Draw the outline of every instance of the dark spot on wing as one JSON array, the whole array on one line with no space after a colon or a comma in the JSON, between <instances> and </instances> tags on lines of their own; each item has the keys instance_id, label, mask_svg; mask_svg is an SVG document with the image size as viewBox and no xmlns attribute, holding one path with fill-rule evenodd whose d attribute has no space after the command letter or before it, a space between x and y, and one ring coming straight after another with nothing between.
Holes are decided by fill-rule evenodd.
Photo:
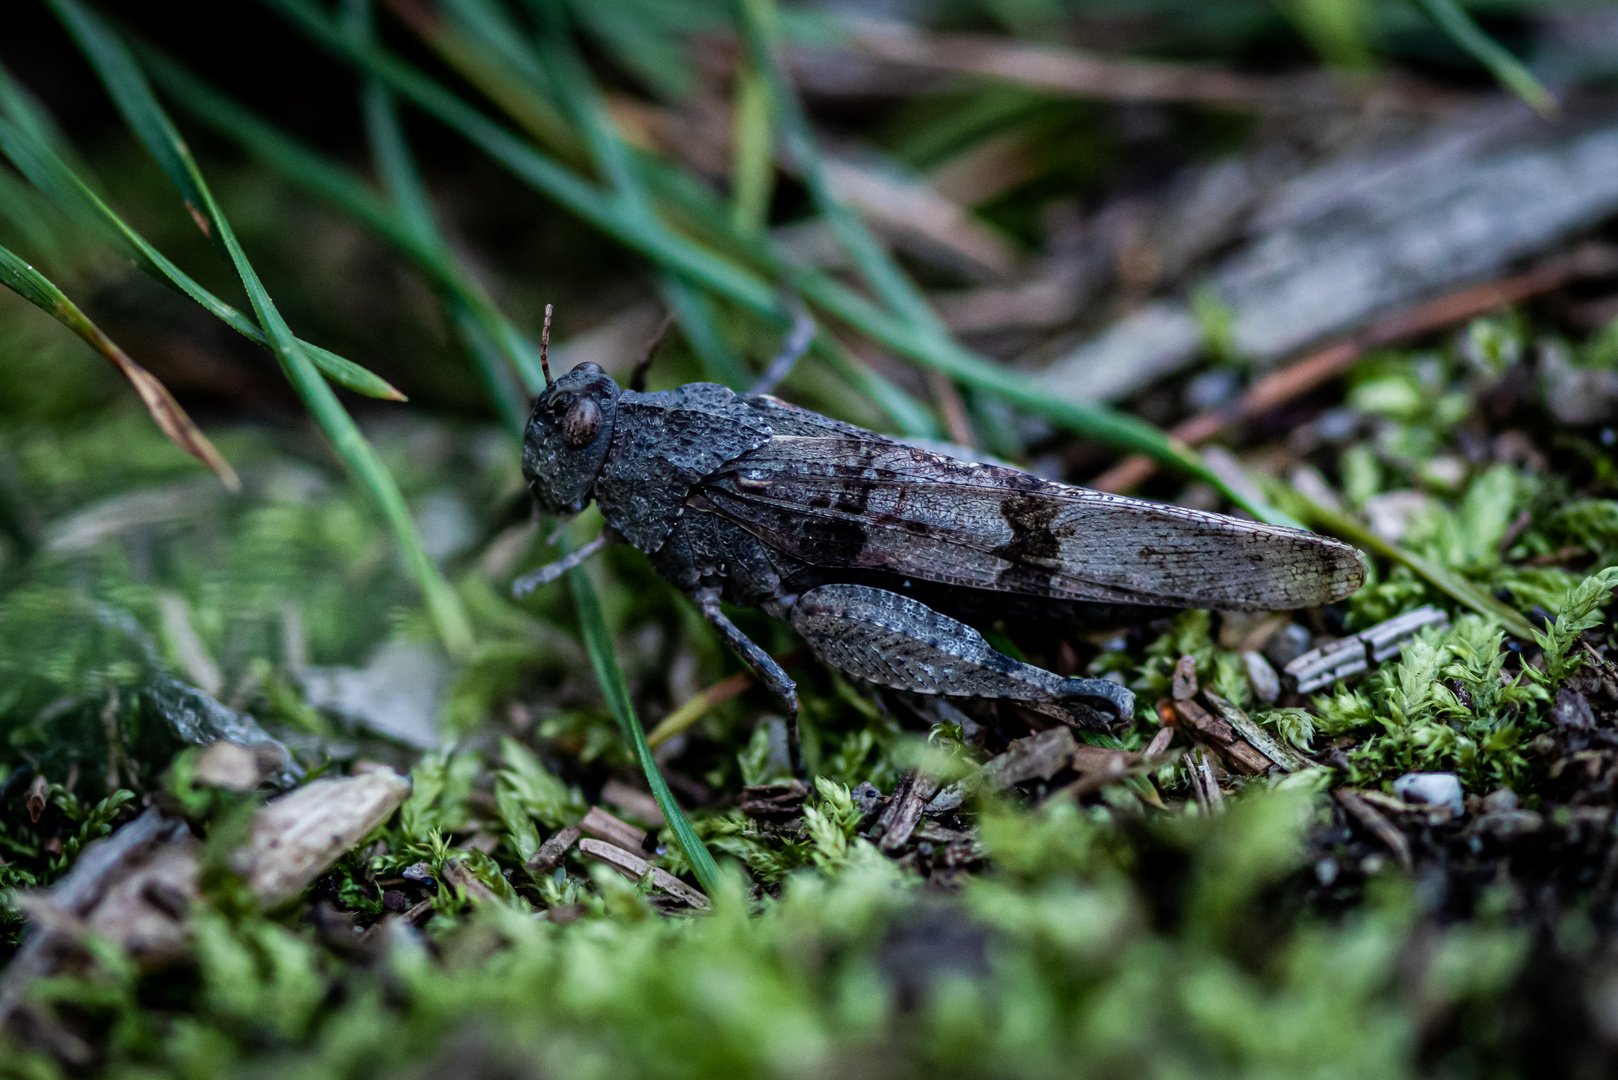
<instances>
[{"instance_id":1,"label":"dark spot on wing","mask_svg":"<svg viewBox=\"0 0 1618 1080\"><path fill-rule=\"evenodd\" d=\"M993 549L992 553L1011 564L997 575L997 584L1001 587L1017 591L1042 591L1049 588L1052 576L1049 571L1030 564L1055 560L1060 556L1060 544L1050 527L1061 506L1055 500L1030 494L1018 493L1004 496L999 511L1014 535L1010 541Z\"/></svg>"},{"instance_id":2,"label":"dark spot on wing","mask_svg":"<svg viewBox=\"0 0 1618 1080\"><path fill-rule=\"evenodd\" d=\"M838 511L846 514L859 515L865 513L870 499L871 489L869 485L856 482L843 491L840 491L835 505Z\"/></svg>"},{"instance_id":3,"label":"dark spot on wing","mask_svg":"<svg viewBox=\"0 0 1618 1080\"><path fill-rule=\"evenodd\" d=\"M791 522L798 539L798 554L811 563L824 566L854 566L866 544L867 534L863 523L837 518L801 517Z\"/></svg>"},{"instance_id":4,"label":"dark spot on wing","mask_svg":"<svg viewBox=\"0 0 1618 1080\"><path fill-rule=\"evenodd\" d=\"M821 509L829 508L831 504L830 498L823 495L818 495L812 497L809 501L810 506L814 508Z\"/></svg>"}]
</instances>

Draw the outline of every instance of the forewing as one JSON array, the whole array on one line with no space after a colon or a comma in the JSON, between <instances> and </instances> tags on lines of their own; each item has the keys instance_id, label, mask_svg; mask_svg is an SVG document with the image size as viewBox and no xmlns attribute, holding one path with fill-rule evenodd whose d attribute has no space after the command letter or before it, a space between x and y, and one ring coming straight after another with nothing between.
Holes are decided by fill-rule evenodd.
<instances>
[{"instance_id":1,"label":"forewing","mask_svg":"<svg viewBox=\"0 0 1618 1080\"><path fill-rule=\"evenodd\" d=\"M691 501L738 523L786 555L814 565L885 570L927 581L1082 601L1205 607L1227 610L1287 610L1324 604L1351 594L1363 581L1363 568L1355 549L1313 534L1048 482L1014 469L971 464L882 439L777 436L694 488Z\"/></svg>"}]
</instances>

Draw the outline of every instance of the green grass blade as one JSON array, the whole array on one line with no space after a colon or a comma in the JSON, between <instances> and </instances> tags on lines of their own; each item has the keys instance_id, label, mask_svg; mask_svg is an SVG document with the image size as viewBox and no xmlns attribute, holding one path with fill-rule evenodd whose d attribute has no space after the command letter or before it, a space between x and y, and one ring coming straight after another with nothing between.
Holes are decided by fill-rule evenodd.
<instances>
[{"instance_id":1,"label":"green grass blade","mask_svg":"<svg viewBox=\"0 0 1618 1080\"><path fill-rule=\"evenodd\" d=\"M715 254L643 217L620 215L616 200L471 107L422 73L374 46L354 46L307 0L265 0L320 44L381 79L391 89L468 140L536 190L620 242L635 249L662 268L783 326L789 321L774 289L735 260ZM823 274L802 273L793 280L806 297L896 353L939 370L1079 434L1122 450L1144 453L1169 468L1208 482L1235 504L1264 521L1281 521L1273 508L1251 502L1207 469L1196 452L1147 422L1102 406L1060 401L1031 388L1021 376L961 347L946 336L917 332L912 324L881 311L849 288ZM764 260L780 268L783 278L793 273L767 253Z\"/></svg>"},{"instance_id":2,"label":"green grass blade","mask_svg":"<svg viewBox=\"0 0 1618 1080\"><path fill-rule=\"evenodd\" d=\"M408 568L421 589L430 614L447 649L457 657L468 655L472 646L472 630L457 595L426 552L419 533L395 481L280 314L246 256L174 125L158 102L134 60L114 34L74 0L48 0L60 14L133 130L151 149L166 172L172 166L184 173L184 181L175 183L194 214L198 214L221 245L238 273L256 316L288 378L338 454L372 496L392 530Z\"/></svg>"},{"instance_id":3,"label":"green grass blade","mask_svg":"<svg viewBox=\"0 0 1618 1080\"><path fill-rule=\"evenodd\" d=\"M201 188L187 162L188 152L180 135L160 105L132 57L100 21L74 0L46 0L105 84L118 111L181 194L186 208L203 233L223 252L222 238L213 232L205 208Z\"/></svg>"},{"instance_id":4,"label":"green grass blade","mask_svg":"<svg viewBox=\"0 0 1618 1080\"><path fill-rule=\"evenodd\" d=\"M773 0L733 0L749 59L768 85L786 149L797 165L815 206L854 261L857 269L884 302L917 331L931 336L948 337L943 325L917 286L897 264L855 211L834 194L810 122L775 52L775 27L778 15Z\"/></svg>"},{"instance_id":5,"label":"green grass blade","mask_svg":"<svg viewBox=\"0 0 1618 1080\"><path fill-rule=\"evenodd\" d=\"M1526 618L1466 578L1433 561L1385 540L1350 516L1322 506L1279 481L1271 481L1274 497L1286 504L1301 519L1315 527L1408 568L1426 582L1463 606L1499 623L1512 635L1524 641L1533 641L1533 628Z\"/></svg>"},{"instance_id":6,"label":"green grass blade","mask_svg":"<svg viewBox=\"0 0 1618 1080\"><path fill-rule=\"evenodd\" d=\"M1558 107L1556 99L1533 75L1521 61L1481 28L1455 0L1416 0L1419 5L1455 44L1485 67L1501 84L1542 115L1554 115Z\"/></svg>"},{"instance_id":7,"label":"green grass blade","mask_svg":"<svg viewBox=\"0 0 1618 1080\"><path fill-rule=\"evenodd\" d=\"M269 347L270 339L259 327L238 310L198 284L135 231L90 188L49 145L34 134L40 127L17 114L13 99L0 94L0 101L6 101L0 121L0 152L66 216L107 241L150 276L188 296L233 329L257 343ZM304 342L314 362L334 381L356 392L380 399L403 401L405 396L380 376L330 351ZM10 84L9 75L0 68L0 88Z\"/></svg>"},{"instance_id":8,"label":"green grass blade","mask_svg":"<svg viewBox=\"0 0 1618 1080\"><path fill-rule=\"evenodd\" d=\"M732 223L736 231L743 234L761 234L767 225L774 177L774 116L768 84L752 62L739 65L733 92L733 154L731 180Z\"/></svg>"},{"instance_id":9,"label":"green grass blade","mask_svg":"<svg viewBox=\"0 0 1618 1080\"><path fill-rule=\"evenodd\" d=\"M155 80L187 112L264 163L342 210L413 262L436 285L459 299L511 360L529 391L544 386L537 355L521 332L499 312L484 289L454 264L443 250L422 242L419 234L381 194L355 172L328 159L270 125L154 49L142 47L141 59Z\"/></svg>"},{"instance_id":10,"label":"green grass blade","mask_svg":"<svg viewBox=\"0 0 1618 1080\"><path fill-rule=\"evenodd\" d=\"M718 869L711 854L670 792L653 757L622 671L616 660L612 639L604 620L598 596L585 568L577 567L568 572L568 578L579 619L585 646L610 710L643 770L653 795L680 843L700 884L710 896L718 895Z\"/></svg>"},{"instance_id":11,"label":"green grass blade","mask_svg":"<svg viewBox=\"0 0 1618 1080\"><path fill-rule=\"evenodd\" d=\"M51 281L8 248L0 246L0 282L52 316L90 345L129 380L159 427L175 444L216 473L231 491L240 490L240 482L235 472L158 379L135 362L102 331Z\"/></svg>"}]
</instances>

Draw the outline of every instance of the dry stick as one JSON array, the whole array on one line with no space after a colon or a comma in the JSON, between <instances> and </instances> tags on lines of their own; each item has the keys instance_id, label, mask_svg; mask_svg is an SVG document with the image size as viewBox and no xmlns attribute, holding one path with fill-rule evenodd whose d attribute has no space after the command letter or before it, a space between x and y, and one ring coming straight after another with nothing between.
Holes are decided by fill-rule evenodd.
<instances>
[{"instance_id":1,"label":"dry stick","mask_svg":"<svg viewBox=\"0 0 1618 1080\"><path fill-rule=\"evenodd\" d=\"M964 33L928 33L895 25L857 24L847 40L850 51L859 56L902 66L985 77L1055 93L1116 100L1177 101L1256 105L1291 105L1337 101L1346 96L1337 85L1318 78L1297 79L1251 77L1216 68L1109 57L1066 48L1014 42L1002 38Z\"/></svg>"},{"instance_id":2,"label":"dry stick","mask_svg":"<svg viewBox=\"0 0 1618 1080\"><path fill-rule=\"evenodd\" d=\"M1296 362L1262 378L1230 406L1183 421L1172 432L1172 437L1191 445L1205 443L1233 427L1297 398L1346 372L1367 350L1433 331L1552 290L1579 278L1605 275L1618 269L1618 250L1604 246L1591 246L1551 259L1522 274L1462 290L1419 305L1374 324L1354 336L1304 356ZM1095 479L1090 486L1097 490L1125 494L1158 472L1158 463L1141 455L1131 455Z\"/></svg>"}]
</instances>

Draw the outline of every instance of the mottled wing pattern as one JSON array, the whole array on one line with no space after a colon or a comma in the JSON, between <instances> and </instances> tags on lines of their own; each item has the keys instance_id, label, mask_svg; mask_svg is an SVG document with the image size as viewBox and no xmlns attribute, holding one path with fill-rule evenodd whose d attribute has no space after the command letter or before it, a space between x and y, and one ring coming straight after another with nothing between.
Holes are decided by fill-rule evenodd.
<instances>
[{"instance_id":1,"label":"mottled wing pattern","mask_svg":"<svg viewBox=\"0 0 1618 1080\"><path fill-rule=\"evenodd\" d=\"M1318 605L1350 595L1363 582L1363 568L1355 549L1314 534L1052 483L1010 468L970 464L884 439L779 435L692 489L691 504L723 515L793 558L818 566L880 569L932 582L1083 601L1206 607L1228 610L1286 610Z\"/></svg>"},{"instance_id":2,"label":"mottled wing pattern","mask_svg":"<svg viewBox=\"0 0 1618 1080\"><path fill-rule=\"evenodd\" d=\"M747 452L767 443L773 434L768 421L741 396L719 384L693 383L672 390L649 393L623 392L618 399L615 432L610 453L593 490L605 518L628 542L646 552L657 552L681 515L691 486Z\"/></svg>"}]
</instances>

